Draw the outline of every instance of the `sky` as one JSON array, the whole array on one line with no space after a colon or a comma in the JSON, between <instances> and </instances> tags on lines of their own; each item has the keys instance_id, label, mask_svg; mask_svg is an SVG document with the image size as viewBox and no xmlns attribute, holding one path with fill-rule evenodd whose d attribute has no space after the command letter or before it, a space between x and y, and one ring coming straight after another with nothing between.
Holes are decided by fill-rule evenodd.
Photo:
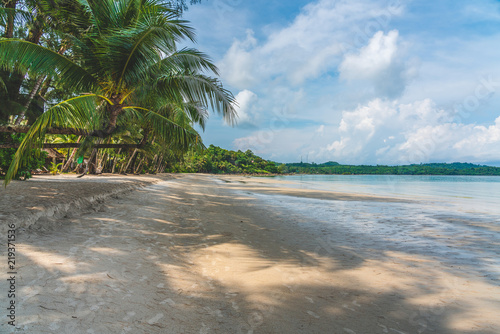
<instances>
[{"instance_id":1,"label":"sky","mask_svg":"<svg viewBox=\"0 0 500 334\"><path fill-rule=\"evenodd\" d=\"M321 162L334 161L345 164L387 164L392 165L434 162L468 162L500 166L500 0L351 0L345 1L203 0L201 4L191 5L183 17L196 29L197 37L196 48L208 54L220 69L220 78L225 87L233 93L238 103L238 124L230 127L218 114L212 114L202 137L206 146L212 144L231 150L250 150L266 159L278 162Z\"/></svg>"}]
</instances>

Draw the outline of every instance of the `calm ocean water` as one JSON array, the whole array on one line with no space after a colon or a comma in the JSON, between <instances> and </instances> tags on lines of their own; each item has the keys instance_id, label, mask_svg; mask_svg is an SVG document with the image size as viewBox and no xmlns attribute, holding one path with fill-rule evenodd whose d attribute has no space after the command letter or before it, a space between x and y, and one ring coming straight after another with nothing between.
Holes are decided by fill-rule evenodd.
<instances>
[{"instance_id":1,"label":"calm ocean water","mask_svg":"<svg viewBox=\"0 0 500 334\"><path fill-rule=\"evenodd\" d=\"M487 213L500 214L500 176L427 176L381 175L288 175L275 177L279 180L283 180L293 182L286 186L302 189L310 189L365 194L394 197L408 199L435 201L439 203L455 205L466 211Z\"/></svg>"},{"instance_id":2,"label":"calm ocean water","mask_svg":"<svg viewBox=\"0 0 500 334\"><path fill-rule=\"evenodd\" d=\"M404 202L366 201L361 196L359 201L326 200L294 196L262 194L253 194L286 215L291 223L297 224L308 230L331 231L332 235L336 235L335 244L350 247L358 253L365 251L367 257L378 253L384 255L388 250L424 256L435 260L450 268L462 268L465 272L489 279L496 285L500 285L500 177L478 176L405 176L383 175L292 175L275 177L275 181L289 181L273 183L277 187L283 187L373 195L404 199Z\"/></svg>"}]
</instances>

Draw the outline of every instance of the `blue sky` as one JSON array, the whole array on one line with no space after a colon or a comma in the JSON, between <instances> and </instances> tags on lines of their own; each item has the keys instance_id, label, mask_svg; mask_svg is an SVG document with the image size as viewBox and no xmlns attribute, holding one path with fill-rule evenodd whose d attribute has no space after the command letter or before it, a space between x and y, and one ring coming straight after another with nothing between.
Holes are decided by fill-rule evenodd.
<instances>
[{"instance_id":1,"label":"blue sky","mask_svg":"<svg viewBox=\"0 0 500 334\"><path fill-rule=\"evenodd\" d=\"M197 48L209 54L219 67L222 82L238 99L239 124L231 128L213 114L202 137L207 145L214 144L227 149L250 149L262 157L280 162L306 161L319 163L329 161L353 164L401 164L427 162L470 162L500 165L500 1L486 0L465 1L427 0L274 1L206 0L190 7L184 16L197 31Z\"/></svg>"}]
</instances>

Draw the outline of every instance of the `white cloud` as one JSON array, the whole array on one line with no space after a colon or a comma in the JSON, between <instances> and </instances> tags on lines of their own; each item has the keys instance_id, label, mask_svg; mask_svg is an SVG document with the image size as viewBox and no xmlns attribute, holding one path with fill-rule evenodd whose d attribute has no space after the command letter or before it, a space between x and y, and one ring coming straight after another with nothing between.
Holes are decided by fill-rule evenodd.
<instances>
[{"instance_id":1,"label":"white cloud","mask_svg":"<svg viewBox=\"0 0 500 334\"><path fill-rule=\"evenodd\" d=\"M258 155L265 156L269 159L273 159L279 162L298 161L302 155L305 160L308 153L313 151L319 147L321 143L326 143L326 141L321 139L322 134L315 131L319 128L316 126L312 126L299 129L295 128L285 128L273 130L269 128L253 132L252 134L247 136L238 138L233 141L233 148L243 150L249 149ZM312 154L308 157L310 162L316 156ZM311 143L315 143L313 148L311 148Z\"/></svg>"},{"instance_id":2,"label":"white cloud","mask_svg":"<svg viewBox=\"0 0 500 334\"><path fill-rule=\"evenodd\" d=\"M238 117L237 120L237 124L241 126L244 125L249 125L247 124L253 125L254 121L252 117L252 111L258 98L256 94L249 90L243 90L236 95L235 98L238 106L236 107Z\"/></svg>"},{"instance_id":3,"label":"white cloud","mask_svg":"<svg viewBox=\"0 0 500 334\"><path fill-rule=\"evenodd\" d=\"M472 151L482 150L488 150L487 148L492 145L497 146L500 141L500 117L495 119L495 124L487 127L483 126L473 126L470 136L463 139L454 145L454 149ZM497 156L500 151L500 149L497 149Z\"/></svg>"},{"instance_id":4,"label":"white cloud","mask_svg":"<svg viewBox=\"0 0 500 334\"><path fill-rule=\"evenodd\" d=\"M406 88L408 82L416 73L416 68L409 62L405 62L405 55L400 49L398 41L399 34L397 30L392 30L386 36L383 31L379 31L372 37L367 45L359 50L359 52L347 54L339 67L340 78L357 86L369 84L377 96L394 97L400 96Z\"/></svg>"},{"instance_id":5,"label":"white cloud","mask_svg":"<svg viewBox=\"0 0 500 334\"><path fill-rule=\"evenodd\" d=\"M344 111L342 120L338 126L340 137L329 144L323 152L330 152L330 157L351 163L361 163L366 159L383 163L395 163L400 164L433 161L469 160L479 162L497 159L500 154L500 116L496 119L494 125L484 126L477 126L473 124L455 123L452 111L446 111L437 107L433 101L428 99L408 104L403 104L393 101L376 99L363 106L359 107L352 111Z\"/></svg>"},{"instance_id":6,"label":"white cloud","mask_svg":"<svg viewBox=\"0 0 500 334\"><path fill-rule=\"evenodd\" d=\"M379 99L375 99L364 106L360 106L352 111L344 111L338 129L338 133L340 134L340 138L327 145L325 153L330 155L338 159L351 159L358 154L366 155L368 152L362 153L363 150L373 142L373 138L381 128L385 128L391 119L393 119L397 114L395 107L395 102L390 103Z\"/></svg>"},{"instance_id":7,"label":"white cloud","mask_svg":"<svg viewBox=\"0 0 500 334\"><path fill-rule=\"evenodd\" d=\"M397 164L405 164L436 161L450 162L459 161L478 162L497 161L500 154L500 116L493 124L483 125L457 123L449 120L454 119L447 112L439 108L430 100L418 101L411 104L401 104L395 101L385 101L377 99L350 111L344 111L342 120L338 126L318 126L301 129L284 128L278 131L263 130L255 132L248 136L236 139L233 144L236 148L245 150L251 148L254 152L283 161L298 161L299 157L308 155L310 161L322 162L327 161L337 161L341 163L360 164L364 163Z\"/></svg>"},{"instance_id":8,"label":"white cloud","mask_svg":"<svg viewBox=\"0 0 500 334\"><path fill-rule=\"evenodd\" d=\"M375 32L386 28L392 16L401 15L402 6L394 6L367 0L355 1L334 1L322 0L307 5L289 26L271 33L263 43L257 43L252 33L248 33L245 40L235 40L225 55L219 66L224 80L240 89L252 89L252 85L268 80L283 79L289 84L298 85L303 84L306 80L315 78L331 71L335 71L345 52L365 45Z\"/></svg>"},{"instance_id":9,"label":"white cloud","mask_svg":"<svg viewBox=\"0 0 500 334\"><path fill-rule=\"evenodd\" d=\"M348 80L365 79L371 79L382 71L386 71L393 63L397 52L397 47L398 31L394 30L385 35L382 31L378 31L372 38L367 46L362 48L358 54L350 54L346 55L344 60L339 67L341 77Z\"/></svg>"},{"instance_id":10,"label":"white cloud","mask_svg":"<svg viewBox=\"0 0 500 334\"><path fill-rule=\"evenodd\" d=\"M240 89L243 89L254 85L258 79L255 75L255 69L254 56L251 51L252 48L256 46L257 42L255 38L252 30L247 30L247 35L244 41L235 40L227 52L219 67L225 81L231 85Z\"/></svg>"},{"instance_id":11,"label":"white cloud","mask_svg":"<svg viewBox=\"0 0 500 334\"><path fill-rule=\"evenodd\" d=\"M337 161L341 163L359 164L363 163L404 164L437 161L451 162L458 161L481 162L498 160L500 153L500 116L492 124L479 125L454 122L453 112L440 108L430 99L404 104L394 100L375 99L350 111L342 111L342 118L337 126L325 125L307 127L303 129L267 129L254 132L248 136L236 139L233 144L236 148L244 150L251 148L256 153L275 158L281 161L297 161L302 156L308 156L310 161L322 162L327 161ZM284 158L285 150L288 155Z\"/></svg>"}]
</instances>

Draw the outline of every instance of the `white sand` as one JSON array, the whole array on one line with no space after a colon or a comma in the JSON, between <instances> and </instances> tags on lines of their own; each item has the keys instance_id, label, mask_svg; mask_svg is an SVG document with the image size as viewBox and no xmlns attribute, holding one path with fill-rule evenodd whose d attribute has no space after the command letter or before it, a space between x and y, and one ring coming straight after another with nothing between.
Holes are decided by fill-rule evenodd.
<instances>
[{"instance_id":1,"label":"white sand","mask_svg":"<svg viewBox=\"0 0 500 334\"><path fill-rule=\"evenodd\" d=\"M308 216L294 209L297 191L267 186L274 180L265 181L236 176L184 175L121 195L118 199L108 198L99 210L57 219L50 224L41 221L33 226L48 226L38 230L18 231L17 328L8 326L3 315L0 332L7 333L364 333L500 333L500 292L497 281L471 270L451 267L442 254L415 252L415 245L383 248L384 240L391 245L391 235L347 228L345 216L361 221L364 210L357 210L358 205L411 205L398 200L311 191L299 195L330 200L333 212L343 224L326 223L312 214ZM405 220L391 230L405 229ZM57 188L58 184L50 182L51 187Z\"/></svg>"}]
</instances>

